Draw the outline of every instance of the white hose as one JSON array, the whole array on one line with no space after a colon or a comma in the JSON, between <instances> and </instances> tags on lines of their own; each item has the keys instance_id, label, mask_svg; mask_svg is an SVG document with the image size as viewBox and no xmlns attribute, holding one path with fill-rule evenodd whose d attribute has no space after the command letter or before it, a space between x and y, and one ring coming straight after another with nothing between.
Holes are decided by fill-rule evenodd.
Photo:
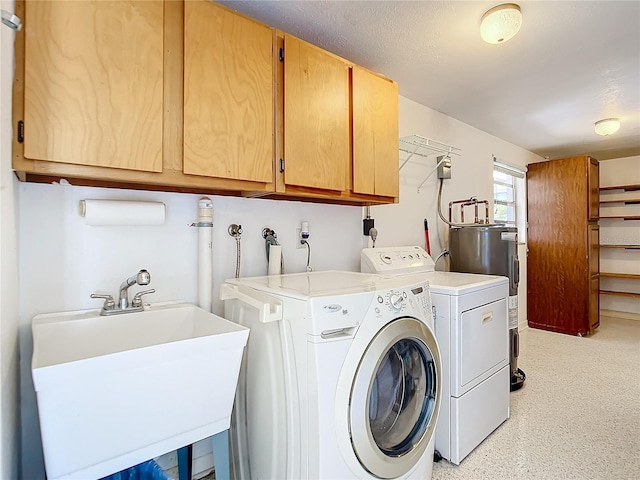
<instances>
[{"instance_id":1,"label":"white hose","mask_svg":"<svg viewBox=\"0 0 640 480\"><path fill-rule=\"evenodd\" d=\"M198 222L196 225L198 228L198 306L206 311L211 312L212 308L213 264L212 236L213 228L213 209L212 200L207 197L202 197L198 203Z\"/></svg>"}]
</instances>

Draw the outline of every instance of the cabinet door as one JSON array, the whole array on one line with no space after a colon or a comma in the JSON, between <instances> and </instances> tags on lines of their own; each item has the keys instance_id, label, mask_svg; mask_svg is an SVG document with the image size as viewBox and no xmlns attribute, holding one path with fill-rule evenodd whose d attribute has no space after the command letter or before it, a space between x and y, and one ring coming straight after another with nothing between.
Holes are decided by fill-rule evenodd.
<instances>
[{"instance_id":1,"label":"cabinet door","mask_svg":"<svg viewBox=\"0 0 640 480\"><path fill-rule=\"evenodd\" d=\"M589 320L590 334L599 326L600 299L599 291L600 279L599 275L595 275L589 279Z\"/></svg>"},{"instance_id":2,"label":"cabinet door","mask_svg":"<svg viewBox=\"0 0 640 480\"><path fill-rule=\"evenodd\" d=\"M399 158L398 141L398 88L396 83L373 74L354 65L352 75L353 131L353 191L357 193L397 197L399 187L398 164Z\"/></svg>"},{"instance_id":3,"label":"cabinet door","mask_svg":"<svg viewBox=\"0 0 640 480\"><path fill-rule=\"evenodd\" d=\"M284 154L285 166L284 177L286 185L291 185L341 191L346 190L346 173L350 160L349 65L334 55L289 35L284 35Z\"/></svg>"},{"instance_id":4,"label":"cabinet door","mask_svg":"<svg viewBox=\"0 0 640 480\"><path fill-rule=\"evenodd\" d=\"M208 1L189 1L185 3L184 86L184 172L188 174L264 182L273 182L274 109L273 88L273 52L274 30Z\"/></svg>"},{"instance_id":5,"label":"cabinet door","mask_svg":"<svg viewBox=\"0 0 640 480\"><path fill-rule=\"evenodd\" d=\"M527 306L529 326L548 330L576 335L589 334L589 298L589 235L586 222L586 175L584 158L573 157L566 159L536 163L528 165L527 182L527 207L528 217ZM562 225L549 219L562 219Z\"/></svg>"},{"instance_id":6,"label":"cabinet door","mask_svg":"<svg viewBox=\"0 0 640 480\"><path fill-rule=\"evenodd\" d=\"M158 172L162 170L163 98L163 37L164 9L162 0L138 2L87 0L83 1L30 1L26 3L25 22L25 103L24 107L25 137L24 154L26 158L56 162Z\"/></svg>"},{"instance_id":7,"label":"cabinet door","mask_svg":"<svg viewBox=\"0 0 640 480\"><path fill-rule=\"evenodd\" d=\"M589 291L589 304L588 317L589 327L591 332L599 326L599 296L600 298L599 286L600 281L599 272L600 246L599 225L588 225L588 243L589 267L588 271Z\"/></svg>"},{"instance_id":8,"label":"cabinet door","mask_svg":"<svg viewBox=\"0 0 640 480\"><path fill-rule=\"evenodd\" d=\"M595 159L587 156L588 180L588 221L597 221L599 218L599 205L600 201L599 186L599 162Z\"/></svg>"},{"instance_id":9,"label":"cabinet door","mask_svg":"<svg viewBox=\"0 0 640 480\"><path fill-rule=\"evenodd\" d=\"M599 230L600 230L598 225L588 225L588 244L589 266L588 275L591 276L599 274L600 243L599 238Z\"/></svg>"}]
</instances>

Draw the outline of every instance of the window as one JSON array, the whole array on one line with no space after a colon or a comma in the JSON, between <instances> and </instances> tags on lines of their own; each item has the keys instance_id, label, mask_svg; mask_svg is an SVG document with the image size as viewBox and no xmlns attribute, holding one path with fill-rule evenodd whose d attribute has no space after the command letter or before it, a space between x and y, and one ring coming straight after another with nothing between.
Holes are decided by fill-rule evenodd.
<instances>
[{"instance_id":1,"label":"window","mask_svg":"<svg viewBox=\"0 0 640 480\"><path fill-rule=\"evenodd\" d=\"M494 223L501 223L518 228L518 238L520 244L526 242L525 219L525 207L526 203L525 190L525 171L521 169L499 162L494 158L493 182L494 184L494 204L493 219Z\"/></svg>"}]
</instances>

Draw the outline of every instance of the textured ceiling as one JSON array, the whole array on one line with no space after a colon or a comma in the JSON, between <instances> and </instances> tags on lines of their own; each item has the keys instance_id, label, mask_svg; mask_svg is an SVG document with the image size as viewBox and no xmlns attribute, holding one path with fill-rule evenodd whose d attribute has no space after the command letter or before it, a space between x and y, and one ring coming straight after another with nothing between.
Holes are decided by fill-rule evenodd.
<instances>
[{"instance_id":1,"label":"textured ceiling","mask_svg":"<svg viewBox=\"0 0 640 480\"><path fill-rule=\"evenodd\" d=\"M545 157L552 158L587 153L601 160L640 154L640 1L520 1L524 22L518 35L503 45L485 44L479 36L480 18L486 10L502 2L472 1L222 1L228 6L397 81L401 95ZM623 125L617 134L600 138L593 132L594 121L609 117L620 117Z\"/></svg>"}]
</instances>

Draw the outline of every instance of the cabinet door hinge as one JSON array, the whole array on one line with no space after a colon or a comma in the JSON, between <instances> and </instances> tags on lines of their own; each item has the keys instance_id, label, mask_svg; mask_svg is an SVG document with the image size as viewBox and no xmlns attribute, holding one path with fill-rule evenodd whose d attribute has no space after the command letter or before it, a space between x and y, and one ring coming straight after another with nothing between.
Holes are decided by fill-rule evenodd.
<instances>
[{"instance_id":1,"label":"cabinet door hinge","mask_svg":"<svg viewBox=\"0 0 640 480\"><path fill-rule=\"evenodd\" d=\"M279 48L279 61L282 62L284 61L284 50L283 48Z\"/></svg>"},{"instance_id":2,"label":"cabinet door hinge","mask_svg":"<svg viewBox=\"0 0 640 480\"><path fill-rule=\"evenodd\" d=\"M284 165L284 161L283 159L279 159L279 172L282 173L283 173L285 168Z\"/></svg>"},{"instance_id":3,"label":"cabinet door hinge","mask_svg":"<svg viewBox=\"0 0 640 480\"><path fill-rule=\"evenodd\" d=\"M22 144L24 141L24 122L21 120L19 120L17 126L17 139L18 143Z\"/></svg>"}]
</instances>

